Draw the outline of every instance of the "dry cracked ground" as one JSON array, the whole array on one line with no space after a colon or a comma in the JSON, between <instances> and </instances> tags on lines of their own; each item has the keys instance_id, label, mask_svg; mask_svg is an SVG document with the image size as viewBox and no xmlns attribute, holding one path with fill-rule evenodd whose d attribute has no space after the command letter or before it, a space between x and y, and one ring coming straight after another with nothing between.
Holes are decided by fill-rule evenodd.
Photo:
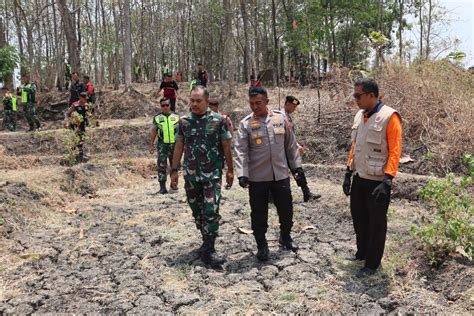
<instances>
[{"instance_id":1,"label":"dry cracked ground","mask_svg":"<svg viewBox=\"0 0 474 316\"><path fill-rule=\"evenodd\" d=\"M325 312L372 314L389 313L424 313L473 314L473 268L462 257L453 256L437 269L431 268L409 231L430 210L416 199L416 185L424 180L404 173L398 178L393 201L390 207L388 240L382 269L374 276L362 280L353 277L360 265L347 259L354 253L354 238L347 198L343 195L340 185L342 166L306 165L311 189L324 195L319 202L303 203L301 193L293 182L293 192L295 213L293 237L301 247L297 253L288 252L277 246L278 220L274 206L270 212L268 236L272 258L267 263L260 263L255 257L256 247L250 229L248 196L246 191L237 186L223 192L221 207L222 222L216 250L228 259L222 270L209 269L200 261L196 250L201 243L185 199L182 179L178 191L167 195L159 195L154 170L154 158L147 154L146 133L150 118L139 118L131 121L105 120L100 128L92 129L87 149L92 157L89 162L71 167L60 166L63 148L61 130L48 130L32 134L22 133L0 133L0 245L0 313L151 313L162 312L203 314L302 313Z\"/></svg>"}]
</instances>

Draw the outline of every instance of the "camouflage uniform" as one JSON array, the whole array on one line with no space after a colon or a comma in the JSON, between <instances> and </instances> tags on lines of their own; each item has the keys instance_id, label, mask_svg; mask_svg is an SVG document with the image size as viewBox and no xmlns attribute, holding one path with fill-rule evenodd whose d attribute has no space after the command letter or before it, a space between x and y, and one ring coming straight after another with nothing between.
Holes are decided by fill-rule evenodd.
<instances>
[{"instance_id":1,"label":"camouflage uniform","mask_svg":"<svg viewBox=\"0 0 474 316\"><path fill-rule=\"evenodd\" d=\"M168 116L161 114L156 115L153 119L153 124L157 131L157 155L158 177L159 182L166 182L167 174L167 160L170 160L170 166L173 156L175 141L175 135L177 134L178 128L179 116L173 113Z\"/></svg>"},{"instance_id":2,"label":"camouflage uniform","mask_svg":"<svg viewBox=\"0 0 474 316\"><path fill-rule=\"evenodd\" d=\"M22 89L21 95L23 111L26 119L27 120L31 130L35 129L35 124L37 129L41 126L40 122L36 114L35 103L36 103L35 99L36 93L36 85L33 83L27 83Z\"/></svg>"},{"instance_id":3,"label":"camouflage uniform","mask_svg":"<svg viewBox=\"0 0 474 316\"><path fill-rule=\"evenodd\" d=\"M3 123L5 128L11 131L15 131L16 127L15 113L17 112L16 103L16 97L12 96L8 93L3 97L2 103L3 103L4 114L4 118Z\"/></svg>"},{"instance_id":4,"label":"camouflage uniform","mask_svg":"<svg viewBox=\"0 0 474 316\"><path fill-rule=\"evenodd\" d=\"M202 232L203 236L213 236L217 235L220 217L219 212L219 206L221 195L221 186L222 170L224 165L224 161L220 145L223 140L228 140L232 138L226 120L221 114L213 112L209 109L204 115L199 116L189 113L180 118L178 133L175 140L184 142L184 168L185 188L189 205L191 207L197 228Z\"/></svg>"},{"instance_id":5,"label":"camouflage uniform","mask_svg":"<svg viewBox=\"0 0 474 316\"><path fill-rule=\"evenodd\" d=\"M84 161L84 150L83 148L86 136L86 124L85 117L86 119L89 103L81 104L77 101L72 104L68 109L69 123L69 128L74 131L77 137L78 137L77 142L76 148L78 149L78 156L75 158L80 162Z\"/></svg>"}]
</instances>

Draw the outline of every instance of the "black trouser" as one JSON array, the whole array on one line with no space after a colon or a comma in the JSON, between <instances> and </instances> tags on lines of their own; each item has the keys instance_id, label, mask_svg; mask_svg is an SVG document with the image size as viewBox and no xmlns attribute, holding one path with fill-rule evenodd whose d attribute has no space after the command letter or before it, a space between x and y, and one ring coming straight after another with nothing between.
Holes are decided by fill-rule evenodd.
<instances>
[{"instance_id":1,"label":"black trouser","mask_svg":"<svg viewBox=\"0 0 474 316\"><path fill-rule=\"evenodd\" d=\"M367 180L355 175L353 179L350 198L350 205L354 228L356 233L357 247L356 257L359 259L365 259L365 266L372 269L378 268L382 259L385 244L387 228L387 212L390 200L390 193L385 201L381 204L376 203L372 193L375 187L379 185L382 181Z\"/></svg>"},{"instance_id":2,"label":"black trouser","mask_svg":"<svg viewBox=\"0 0 474 316\"><path fill-rule=\"evenodd\" d=\"M169 99L170 101L170 108L172 112L175 112L176 108L176 98L171 98Z\"/></svg>"},{"instance_id":3,"label":"black trouser","mask_svg":"<svg viewBox=\"0 0 474 316\"><path fill-rule=\"evenodd\" d=\"M289 238L293 222L293 208L291 191L289 178L277 181L253 182L249 182L249 192L251 211L251 225L257 244L264 242L268 226L268 200L270 191L272 194L279 218L281 234L283 238Z\"/></svg>"}]
</instances>

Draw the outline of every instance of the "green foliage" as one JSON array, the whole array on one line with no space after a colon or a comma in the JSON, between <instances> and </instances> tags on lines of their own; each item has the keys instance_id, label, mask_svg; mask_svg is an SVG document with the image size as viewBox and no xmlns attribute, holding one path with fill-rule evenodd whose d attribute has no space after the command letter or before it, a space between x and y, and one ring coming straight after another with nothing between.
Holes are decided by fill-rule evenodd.
<instances>
[{"instance_id":1,"label":"green foliage","mask_svg":"<svg viewBox=\"0 0 474 316\"><path fill-rule=\"evenodd\" d=\"M79 152L77 146L80 143L81 139L79 135L72 130L68 129L67 129L64 136L63 145L64 149L63 160L66 165L71 166L77 163L77 157Z\"/></svg>"},{"instance_id":2,"label":"green foliage","mask_svg":"<svg viewBox=\"0 0 474 316\"><path fill-rule=\"evenodd\" d=\"M463 155L463 162L469 169L468 174L462 177L460 181L455 180L454 175L450 174L444 178L436 178L430 179L426 186L418 192L422 199L434 206L436 211L430 218L426 217L422 218L422 223L420 227L412 226L412 233L421 239L424 248L432 264L439 264L450 252L457 251L473 261L474 253L474 225L473 221L474 211L474 205L472 194L474 179L474 157L470 154Z\"/></svg>"},{"instance_id":3,"label":"green foliage","mask_svg":"<svg viewBox=\"0 0 474 316\"><path fill-rule=\"evenodd\" d=\"M452 60L453 61L457 63L461 62L466 56L466 53L462 52L450 52L452 53L448 54L447 58Z\"/></svg>"},{"instance_id":4,"label":"green foliage","mask_svg":"<svg viewBox=\"0 0 474 316\"><path fill-rule=\"evenodd\" d=\"M15 48L12 46L8 46L8 45L1 48L0 49L0 80L5 81L7 77L11 75L17 65L18 59L18 55Z\"/></svg>"}]
</instances>

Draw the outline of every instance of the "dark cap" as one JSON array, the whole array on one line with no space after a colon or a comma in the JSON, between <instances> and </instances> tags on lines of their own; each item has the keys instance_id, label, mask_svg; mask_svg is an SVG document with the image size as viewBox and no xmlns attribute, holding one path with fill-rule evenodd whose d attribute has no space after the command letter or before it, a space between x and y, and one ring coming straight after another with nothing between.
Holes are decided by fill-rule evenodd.
<instances>
[{"instance_id":1,"label":"dark cap","mask_svg":"<svg viewBox=\"0 0 474 316\"><path fill-rule=\"evenodd\" d=\"M215 106L219 106L219 101L216 99L212 99L210 100L209 101L209 105Z\"/></svg>"},{"instance_id":2,"label":"dark cap","mask_svg":"<svg viewBox=\"0 0 474 316\"><path fill-rule=\"evenodd\" d=\"M300 103L300 102L296 97L289 95L290 96L286 96L286 101L284 102L288 102L291 103L295 105L299 105Z\"/></svg>"},{"instance_id":3,"label":"dark cap","mask_svg":"<svg viewBox=\"0 0 474 316\"><path fill-rule=\"evenodd\" d=\"M82 92L78 95L81 97L87 98L88 97L88 93L86 92Z\"/></svg>"}]
</instances>

